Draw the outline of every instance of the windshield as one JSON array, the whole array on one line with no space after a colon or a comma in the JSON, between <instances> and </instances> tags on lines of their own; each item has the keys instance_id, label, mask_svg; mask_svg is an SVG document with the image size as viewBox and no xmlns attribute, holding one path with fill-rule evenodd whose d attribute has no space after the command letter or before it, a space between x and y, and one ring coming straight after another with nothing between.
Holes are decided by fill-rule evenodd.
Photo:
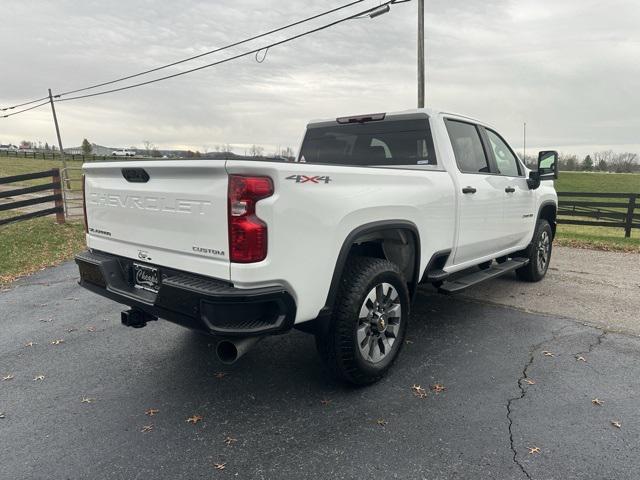
<instances>
[{"instance_id":1,"label":"windshield","mask_svg":"<svg viewBox=\"0 0 640 480\"><path fill-rule=\"evenodd\" d=\"M418 120L390 120L360 124L335 125L318 127L311 126L307 131L298 160L305 163L353 165L364 166L437 165L428 119Z\"/></svg>"}]
</instances>

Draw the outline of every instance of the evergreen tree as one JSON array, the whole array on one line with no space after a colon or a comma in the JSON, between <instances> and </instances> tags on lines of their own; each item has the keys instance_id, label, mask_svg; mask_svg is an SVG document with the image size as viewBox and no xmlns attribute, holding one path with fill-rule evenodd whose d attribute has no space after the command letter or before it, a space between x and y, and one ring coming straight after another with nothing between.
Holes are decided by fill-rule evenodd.
<instances>
[{"instance_id":1,"label":"evergreen tree","mask_svg":"<svg viewBox=\"0 0 640 480\"><path fill-rule=\"evenodd\" d=\"M586 155L582 163L582 170L587 171L592 171L593 169L593 161L590 155Z\"/></svg>"},{"instance_id":2,"label":"evergreen tree","mask_svg":"<svg viewBox=\"0 0 640 480\"><path fill-rule=\"evenodd\" d=\"M85 138L82 143L81 148L84 155L90 155L92 152L93 148L90 142Z\"/></svg>"}]
</instances>

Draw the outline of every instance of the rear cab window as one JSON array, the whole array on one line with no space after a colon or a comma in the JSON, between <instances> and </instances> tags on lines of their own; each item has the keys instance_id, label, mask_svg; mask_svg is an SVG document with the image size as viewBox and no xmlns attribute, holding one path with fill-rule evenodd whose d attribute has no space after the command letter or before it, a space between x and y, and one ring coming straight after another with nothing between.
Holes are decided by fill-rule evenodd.
<instances>
[{"instance_id":1,"label":"rear cab window","mask_svg":"<svg viewBox=\"0 0 640 480\"><path fill-rule=\"evenodd\" d=\"M446 119L445 122L446 126L459 170L463 173L482 173L487 174L491 173L489 162L481 138L479 128L474 124L456 120Z\"/></svg>"},{"instance_id":2,"label":"rear cab window","mask_svg":"<svg viewBox=\"0 0 640 480\"><path fill-rule=\"evenodd\" d=\"M437 161L428 118L416 119L396 119L392 117L381 121L341 124L337 122L333 125L327 124L310 125L307 130L297 162L305 163L362 166L437 166Z\"/></svg>"}]
</instances>

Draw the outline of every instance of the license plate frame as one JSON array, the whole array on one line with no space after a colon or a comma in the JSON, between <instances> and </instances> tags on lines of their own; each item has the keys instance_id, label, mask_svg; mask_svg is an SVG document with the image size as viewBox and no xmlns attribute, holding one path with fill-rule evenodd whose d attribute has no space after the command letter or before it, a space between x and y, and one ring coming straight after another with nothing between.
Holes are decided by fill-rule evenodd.
<instances>
[{"instance_id":1,"label":"license plate frame","mask_svg":"<svg viewBox=\"0 0 640 480\"><path fill-rule=\"evenodd\" d=\"M135 288L157 293L160 288L160 280L161 278L159 269L160 268L135 262L133 264L133 283Z\"/></svg>"}]
</instances>

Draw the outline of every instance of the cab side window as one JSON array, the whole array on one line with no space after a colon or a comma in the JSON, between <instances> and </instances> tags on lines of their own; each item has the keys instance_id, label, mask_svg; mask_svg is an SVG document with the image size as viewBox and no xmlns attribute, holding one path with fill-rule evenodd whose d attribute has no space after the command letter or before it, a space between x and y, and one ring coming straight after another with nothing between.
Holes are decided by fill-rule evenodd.
<instances>
[{"instance_id":1,"label":"cab side window","mask_svg":"<svg viewBox=\"0 0 640 480\"><path fill-rule=\"evenodd\" d=\"M494 132L486 128L487 135L500 175L511 176L515 177L521 175L519 164L518 160L505 142Z\"/></svg>"},{"instance_id":2,"label":"cab side window","mask_svg":"<svg viewBox=\"0 0 640 480\"><path fill-rule=\"evenodd\" d=\"M464 173L490 173L489 165L482 143L478 129L475 125L469 123L453 120L446 120L446 124L456 160L460 171Z\"/></svg>"}]
</instances>

